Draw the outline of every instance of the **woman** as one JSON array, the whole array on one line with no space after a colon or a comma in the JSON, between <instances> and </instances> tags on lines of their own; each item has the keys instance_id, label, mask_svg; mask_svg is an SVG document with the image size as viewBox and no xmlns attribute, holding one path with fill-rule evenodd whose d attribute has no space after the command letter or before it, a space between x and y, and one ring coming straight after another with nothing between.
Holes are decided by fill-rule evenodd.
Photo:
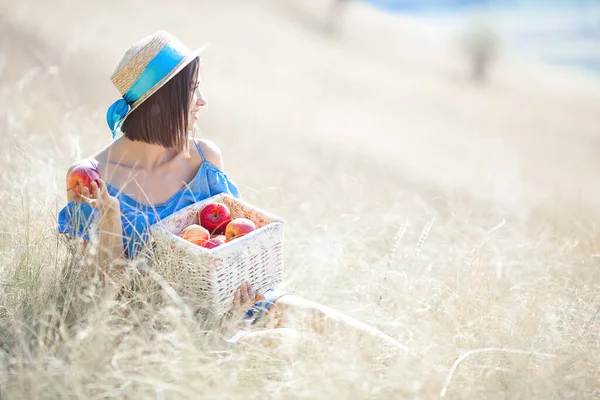
<instances>
[{"instance_id":1,"label":"woman","mask_svg":"<svg viewBox=\"0 0 600 400\"><path fill-rule=\"evenodd\" d=\"M83 161L73 164L67 174L77 165L88 162L96 167L103 179L91 184L91 193L86 187L79 194L69 187L67 192L68 204L59 214L59 232L82 238L87 244L93 236L98 241L97 251L87 251L96 257L97 264L109 275L121 259L132 259L137 257L144 244L149 226L184 207L219 193L228 193L236 197L240 196L237 187L224 171L223 159L219 148L213 143L206 140L192 138L189 134L198 118L199 109L207 104L200 93L198 77L200 50L191 51L166 31L159 31L137 42L130 47L110 78L122 96L107 110L107 121L114 140L107 146ZM246 319L255 323L266 310L271 317L269 324L276 331L285 326L291 313L296 312L307 317L316 330L322 331L324 322L333 322L358 329L403 349L401 344L375 329L328 308L291 295L269 290L263 294L254 292L249 284L242 284L234 296L235 308L246 312ZM264 335L264 331L237 335L245 340Z\"/></svg>"}]
</instances>

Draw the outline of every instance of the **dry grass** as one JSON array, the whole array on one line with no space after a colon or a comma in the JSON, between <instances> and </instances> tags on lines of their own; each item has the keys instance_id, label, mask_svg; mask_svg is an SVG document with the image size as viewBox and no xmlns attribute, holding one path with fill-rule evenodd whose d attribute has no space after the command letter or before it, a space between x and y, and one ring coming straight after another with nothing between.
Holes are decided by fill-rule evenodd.
<instances>
[{"instance_id":1,"label":"dry grass","mask_svg":"<svg viewBox=\"0 0 600 400\"><path fill-rule=\"evenodd\" d=\"M538 75L512 75L520 64L507 62L486 95L451 77L459 71L450 59L426 49L412 61L400 51L365 47L377 32L365 33L359 15L391 33L396 27L360 8L348 14L356 29L347 28L346 39L324 39L295 21L287 24L285 12L263 1L263 10L234 2L236 8L203 4L202 36L216 38L214 61L206 62L207 97L214 100L201 124L208 137L221 144L227 168L247 200L286 218L286 290L332 306L377 327L409 346L415 355L393 354L351 333L324 340L308 333L301 340L282 343L281 348L230 346L221 339L231 327L212 321L191 321L179 305L151 280L142 280L137 291L118 301L109 300L85 275L85 264L72 258L55 233L56 213L64 204L64 172L69 163L88 154L110 138L103 121L104 104L112 101L107 74L120 52L105 42L88 60L75 57L54 42L78 32L69 49L85 48L111 11L96 4L69 28L57 29L55 24L33 26L43 11L24 1L13 13L13 25L4 25L0 51L0 345L0 398L290 398L524 398L600 398L600 273L598 269L595 176L598 109L590 81L541 68ZM246 21L253 19L253 37L230 33L218 25ZM268 71L249 55L242 41L252 41L274 69ZM148 11L149 20L127 33L133 39L162 19ZM339 74L317 66L315 55L338 66ZM287 47L292 62L281 63L274 53ZM279 32L281 44L272 42L266 25ZM408 27L405 32L410 44L422 36ZM351 96L360 93L363 107L354 108ZM162 16L171 26L182 13ZM79 66L87 66L88 78L83 80ZM192 30L180 29L182 37L190 38ZM134 2L123 5L123 15L134 6ZM30 11L28 20L17 9ZM364 82L352 76L361 72Z\"/></svg>"}]
</instances>

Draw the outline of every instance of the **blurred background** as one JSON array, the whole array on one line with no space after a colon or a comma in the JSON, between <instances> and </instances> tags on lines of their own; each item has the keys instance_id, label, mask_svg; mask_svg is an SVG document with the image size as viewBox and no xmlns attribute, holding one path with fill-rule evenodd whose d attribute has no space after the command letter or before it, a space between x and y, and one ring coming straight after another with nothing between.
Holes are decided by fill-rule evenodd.
<instances>
[{"instance_id":1,"label":"blurred background","mask_svg":"<svg viewBox=\"0 0 600 400\"><path fill-rule=\"evenodd\" d=\"M164 28L193 48L209 43L202 56L202 90L209 103L200 117L198 135L216 142L223 152L225 168L247 200L286 219L286 280L281 288L336 307L382 329L420 353L418 360L403 361L380 373L360 361L371 350L342 345L336 351L314 351L297 360L287 379L269 382L289 394L300 388L317 388L307 398L372 398L374 387L382 398L438 396L454 359L469 349L507 347L557 354L557 362L505 357L497 368L497 358L462 365L454 398L554 398L597 398L600 359L598 273L600 198L600 1L506 1L196 0L161 1L155 0L0 0L0 270L4 283L0 316L28 323L48 311L56 265L67 259L56 243L56 213L66 203L64 175L69 165L108 144L112 137L105 121L106 109L119 95L108 79L128 47L143 36ZM166 376L186 388L204 387L201 378L184 379L189 372L243 377L243 363L205 369L195 342L188 348L159 343L188 362L173 356L154 370L151 361L138 369L138 348L153 354L155 344L142 333L139 342L95 352L106 340L68 339L47 351L52 363L23 363L12 389L17 394L29 387L81 388L81 393L95 393L94 381L138 395L154 391L152 379L127 387L130 376ZM112 351L132 354L130 375L113 373ZM247 399L245 388L216 380L208 390ZM66 367L77 375L70 381L60 381ZM248 386L268 375L255 373Z\"/></svg>"},{"instance_id":2,"label":"blurred background","mask_svg":"<svg viewBox=\"0 0 600 400\"><path fill-rule=\"evenodd\" d=\"M183 1L168 7L157 1L127 1L98 3L58 0L41 4L28 0L2 3L2 75L4 82L17 81L20 93L36 105L29 111L37 116L25 120L22 114L13 117L42 130L54 130L59 142L72 141L78 143L68 151L58 145L56 162L64 166L110 139L104 128L104 111L117 95L108 78L128 45L157 29L168 29L191 47L210 44L203 57L203 88L210 103L201 125L204 134L225 146L225 158L236 177L247 163L260 164L267 170L280 161L275 154L286 154L286 163L297 159L298 172L314 167L325 175L345 157L382 167L382 174L450 190L464 190L472 196L490 199L524 217L542 205L556 206L562 199L584 207L598 203L594 173L598 165L595 143L600 119L599 107L600 7L598 1L549 2L495 1L362 1L338 0L227 2ZM255 188L266 187L262 170L240 180ZM328 165L310 163L311 157L324 157ZM64 114L73 116L72 124L64 121Z\"/></svg>"},{"instance_id":3,"label":"blurred background","mask_svg":"<svg viewBox=\"0 0 600 400\"><path fill-rule=\"evenodd\" d=\"M588 70L595 73L600 72L600 51L599 47L600 35L599 2L594 0L555 1L481 0L416 1L395 1L375 0L370 2L385 11L410 15L434 26L442 32L452 35L460 34L469 25L477 22L489 24L489 28L496 30L502 41L510 50L524 56L554 65L571 67Z\"/></svg>"}]
</instances>

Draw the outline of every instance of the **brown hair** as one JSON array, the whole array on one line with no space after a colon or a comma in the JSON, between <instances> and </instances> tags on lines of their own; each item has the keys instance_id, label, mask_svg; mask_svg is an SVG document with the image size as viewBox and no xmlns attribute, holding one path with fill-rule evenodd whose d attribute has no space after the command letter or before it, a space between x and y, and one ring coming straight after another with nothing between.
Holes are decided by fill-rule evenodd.
<instances>
[{"instance_id":1,"label":"brown hair","mask_svg":"<svg viewBox=\"0 0 600 400\"><path fill-rule=\"evenodd\" d=\"M128 115L121 128L125 137L133 141L138 141L151 144L157 144L167 148L171 148L188 153L188 125L190 104L198 78L199 58L197 57L152 95Z\"/></svg>"}]
</instances>

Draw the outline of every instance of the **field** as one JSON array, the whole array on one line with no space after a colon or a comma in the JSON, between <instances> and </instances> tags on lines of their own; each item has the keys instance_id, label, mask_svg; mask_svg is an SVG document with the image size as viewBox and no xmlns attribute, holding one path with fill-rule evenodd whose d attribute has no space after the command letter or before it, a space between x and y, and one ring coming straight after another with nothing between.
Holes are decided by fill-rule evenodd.
<instances>
[{"instance_id":1,"label":"field","mask_svg":"<svg viewBox=\"0 0 600 400\"><path fill-rule=\"evenodd\" d=\"M329 5L323 0L178 1L168 7L156 0L95 2L4 0L0 4L0 283L0 399L78 398L237 399L394 399L398 398L505 399L600 398L600 242L598 222L600 215L600 78L530 62L504 52L495 64L489 85L473 85L457 42L406 18L386 15L358 3L350 4L337 34L323 29ZM202 87L209 104L200 121L200 136L215 141L223 152L226 172L235 180L246 200L286 219L286 279L281 289L330 306L374 326L407 345L412 354L393 353L350 331L327 339L307 332L297 341L285 342L275 351L265 343L250 347L227 345L207 323L190 324L179 306L153 284L143 285L127 303L101 296L56 235L56 215L65 202L65 170L72 162L86 156L110 141L104 113L118 95L108 78L128 45L157 29L167 29L192 48L211 43L203 54Z\"/></svg>"}]
</instances>

